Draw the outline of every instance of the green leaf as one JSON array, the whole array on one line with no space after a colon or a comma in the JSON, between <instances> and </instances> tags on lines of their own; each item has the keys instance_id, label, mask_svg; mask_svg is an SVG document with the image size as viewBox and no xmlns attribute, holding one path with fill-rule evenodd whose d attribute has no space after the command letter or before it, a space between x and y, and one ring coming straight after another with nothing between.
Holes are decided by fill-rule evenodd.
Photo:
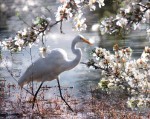
<instances>
[{"instance_id":1,"label":"green leaf","mask_svg":"<svg viewBox=\"0 0 150 119\"><path fill-rule=\"evenodd\" d=\"M39 25L37 24L42 24L44 21L45 20L39 17L38 16L34 22L34 24Z\"/></svg>"},{"instance_id":2,"label":"green leaf","mask_svg":"<svg viewBox=\"0 0 150 119\"><path fill-rule=\"evenodd\" d=\"M17 10L16 15L17 16L18 16L19 18L20 14Z\"/></svg>"},{"instance_id":3,"label":"green leaf","mask_svg":"<svg viewBox=\"0 0 150 119\"><path fill-rule=\"evenodd\" d=\"M40 17L37 17L35 21L34 20L34 24L36 24L36 25L40 23Z\"/></svg>"}]
</instances>

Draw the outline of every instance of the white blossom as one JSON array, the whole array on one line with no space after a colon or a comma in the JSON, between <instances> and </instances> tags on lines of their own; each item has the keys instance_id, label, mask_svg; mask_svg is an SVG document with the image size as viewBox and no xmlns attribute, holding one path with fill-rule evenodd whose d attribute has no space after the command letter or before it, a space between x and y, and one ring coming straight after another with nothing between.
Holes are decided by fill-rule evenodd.
<instances>
[{"instance_id":1,"label":"white blossom","mask_svg":"<svg viewBox=\"0 0 150 119\"><path fill-rule=\"evenodd\" d=\"M97 2L99 4L99 8L100 8L105 5L104 2L104 0L89 0L89 6L91 11L95 10L96 8L95 3Z\"/></svg>"},{"instance_id":2,"label":"white blossom","mask_svg":"<svg viewBox=\"0 0 150 119\"><path fill-rule=\"evenodd\" d=\"M85 23L86 20L87 19L82 17L83 13L82 12L78 12L80 13L76 14L76 17L75 15L73 22L74 20L74 29L77 31L81 31L86 30L87 26Z\"/></svg>"},{"instance_id":3,"label":"white blossom","mask_svg":"<svg viewBox=\"0 0 150 119\"><path fill-rule=\"evenodd\" d=\"M39 55L43 58L45 58L47 54L47 48L45 47L40 47L39 50Z\"/></svg>"},{"instance_id":4,"label":"white blossom","mask_svg":"<svg viewBox=\"0 0 150 119\"><path fill-rule=\"evenodd\" d=\"M55 18L56 16L56 21L58 21L66 19L67 20L73 16L73 14L71 12L71 8L67 8L66 6L68 5L65 4L63 5L58 7L58 8Z\"/></svg>"},{"instance_id":5,"label":"white blossom","mask_svg":"<svg viewBox=\"0 0 150 119\"><path fill-rule=\"evenodd\" d=\"M91 30L94 31L98 31L100 26L99 24L96 24L92 25L92 26Z\"/></svg>"},{"instance_id":6,"label":"white blossom","mask_svg":"<svg viewBox=\"0 0 150 119\"><path fill-rule=\"evenodd\" d=\"M133 94L133 98L129 99L127 103L128 103L129 107L134 108L141 108L141 107L146 105L148 103L145 103L143 104L140 99L142 98L138 97L138 99L134 97L134 95L143 94L144 96L144 92L149 88L150 84L148 81L148 79L150 75L150 68L149 63L150 53L150 49L147 45L145 48L140 58L136 60L134 59L133 61L131 58L132 50L130 47L126 48L119 48L118 44L113 47L114 49L115 54L113 54L108 51L104 48L102 48L96 47L94 51L93 49L93 56L95 63L95 65L101 67L102 71L102 78L98 84L102 90L106 90L109 93L114 90L118 89L118 88L123 90L127 89L132 96ZM104 70L107 69L108 67L108 70Z\"/></svg>"},{"instance_id":7,"label":"white blossom","mask_svg":"<svg viewBox=\"0 0 150 119\"><path fill-rule=\"evenodd\" d=\"M118 21L116 22L116 26L117 25L123 28L124 27L126 26L128 22L126 18L122 18L118 19Z\"/></svg>"}]
</instances>

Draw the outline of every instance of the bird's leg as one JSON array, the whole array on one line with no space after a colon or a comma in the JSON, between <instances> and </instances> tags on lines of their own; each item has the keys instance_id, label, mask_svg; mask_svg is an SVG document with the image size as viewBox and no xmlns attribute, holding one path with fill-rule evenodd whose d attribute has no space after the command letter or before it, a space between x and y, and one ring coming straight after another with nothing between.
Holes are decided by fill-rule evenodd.
<instances>
[{"instance_id":1,"label":"bird's leg","mask_svg":"<svg viewBox=\"0 0 150 119\"><path fill-rule=\"evenodd\" d=\"M44 82L42 82L39 87L34 96L33 101L32 110L34 108L34 104L38 93L40 89Z\"/></svg>"},{"instance_id":2,"label":"bird's leg","mask_svg":"<svg viewBox=\"0 0 150 119\"><path fill-rule=\"evenodd\" d=\"M62 94L60 85L59 80L59 78L57 78L57 80L59 91L61 99L62 99L72 112L73 112L73 110L63 97Z\"/></svg>"}]
</instances>

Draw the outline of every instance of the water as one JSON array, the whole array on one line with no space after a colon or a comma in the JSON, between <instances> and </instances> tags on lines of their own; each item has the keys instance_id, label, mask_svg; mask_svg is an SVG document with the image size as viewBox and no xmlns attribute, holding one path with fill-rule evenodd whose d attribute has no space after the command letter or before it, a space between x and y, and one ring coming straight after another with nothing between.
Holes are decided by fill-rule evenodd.
<instances>
[{"instance_id":1,"label":"water","mask_svg":"<svg viewBox=\"0 0 150 119\"><path fill-rule=\"evenodd\" d=\"M74 55L71 50L71 43L75 36L79 33L72 30L72 23L68 22L64 22L63 25L63 30L65 34L61 34L59 30L59 25L55 26L48 34L45 38L45 43L48 47L49 45L49 50L51 50L55 48L60 48L64 49L67 53L68 54L68 58L73 60L75 56ZM81 86L81 83L83 83L85 79L85 82L83 88L90 87L87 85L94 85L91 83L91 79L93 80L97 80L96 84L96 86L99 79L99 75L100 74L96 75L95 71L89 70L90 69L85 66L86 65L80 64L72 70L62 73L60 76L61 85L64 86L70 86L80 90ZM3 58L7 59L9 63L8 65L10 66L12 71L17 75L16 77L18 81L19 78L25 71L29 65L40 57L38 49L41 45L41 42L39 46L33 46L31 50L32 56L32 60L31 62L30 50L28 47L20 53L15 54L11 55L8 51L3 52ZM1 39L7 38L11 36L14 37L16 31L23 29L23 27L26 27L25 24L20 21L16 16L11 16L13 17L10 17L7 23L8 25L8 29L4 31L1 31ZM83 53L81 62L87 62L89 58L89 53L97 45L100 40L97 32L91 32L89 33L83 32L82 35L89 39L94 41L95 42L93 46L89 46L86 44L78 44L78 47L81 47ZM34 6L31 12L31 14L25 14L29 12L25 11L20 12L21 17L28 23L30 23L33 18L33 16L37 16L37 13L40 14L42 9L43 13L48 16L49 14L53 19L55 14L51 14L47 11L42 8L39 11L38 8L43 5L44 6L48 1L45 3L43 2L40 6L40 2L35 8ZM7 81L10 80L10 82L16 83L13 78L12 78L5 68L5 66L3 66L5 70L6 71L2 73L7 76ZM52 11L56 11L57 9L58 3L56 2L51 2L50 6L48 7L52 9ZM55 80L50 82L45 83L50 86L57 85L57 84ZM15 9L21 9L22 4L21 4ZM76 91L76 95L78 95L78 91ZM89 72L94 72L94 76L92 73ZM34 10L37 10L36 14ZM1 64L5 64L5 61L4 63ZM13 62L12 60L13 57Z\"/></svg>"},{"instance_id":2,"label":"water","mask_svg":"<svg viewBox=\"0 0 150 119\"><path fill-rule=\"evenodd\" d=\"M87 68L84 64L79 64L78 66L71 70L63 73L60 75L61 79L61 85L66 85L76 87L76 89L80 88L81 87L85 87L85 89L90 86L94 84L96 85L99 80L100 76L99 71L96 71L92 69ZM46 16L50 16L50 17L54 18L54 16L53 12L56 11L59 4L58 2L54 0L49 4L49 3L50 2L46 0L43 2L39 2L41 1L36 2L31 0L28 0L26 3L27 7L25 11L23 8L25 1L19 2L15 1L15 5L12 1L13 10L15 11L19 10L20 11L20 15L26 22L30 24L33 17L43 14ZM46 35L45 40L46 45L49 46L49 50L51 50L55 48L61 48L67 51L68 57L70 59L74 59L74 56L71 50L70 46L73 39L79 33L71 30L73 25L69 22L64 22L63 25L63 30L65 34L61 34L59 30L59 25L56 26ZM41 44L37 46L33 46L31 51L32 55L32 60L31 62L30 50L31 49L27 48L20 53L11 55L8 51L4 52L3 55L4 58L7 58L8 61L12 71L17 74L16 75L17 79L23 74L29 65L33 62L40 57L38 49L41 45ZM96 32L90 31L90 29L88 29L89 32L83 32L82 35L89 39L94 41L95 42L93 46L92 47L85 44L78 44L78 47L81 47L83 53L81 62L87 62L90 57L90 53L93 48L97 46L105 47L107 49L112 51L112 46L116 43L115 39L110 38L111 40L105 38L101 40L98 33ZM141 54L142 51L146 45L150 46L150 44L146 38L145 30L139 30L141 31L136 30L138 31L133 31L132 34L127 36L125 40L125 45L123 40L117 40L121 47L122 46L128 46L132 48L133 48L133 58L139 58ZM1 31L0 39L9 38L7 37L14 36L16 31L20 30L27 26L15 16L12 16L7 20L8 28L9 29ZM14 83L15 82L7 72L7 71L4 66L2 67L6 70L2 74ZM97 22L98 18L95 18L91 19L91 17L87 17L87 21L89 22L88 26L90 27L90 22L95 23ZM46 6L52 10L52 13L49 13L43 6L47 7ZM56 85L56 81L52 81L47 83L50 85ZM89 11L84 14L90 14L90 12ZM12 61L11 63L12 59L13 57L13 63ZM50 5L48 7L47 4L48 4ZM84 83L84 86L80 86L83 85ZM32 14L27 14L30 13Z\"/></svg>"},{"instance_id":3,"label":"water","mask_svg":"<svg viewBox=\"0 0 150 119\"><path fill-rule=\"evenodd\" d=\"M96 87L98 82L100 79L100 71L89 68L82 64L80 64L71 70L66 72L63 72L60 76L60 80L61 86L66 87L74 87L73 90L74 96L79 97L83 96L85 98L89 96L90 94L91 87ZM46 45L49 46L49 50L51 50L55 48L60 48L64 49L67 53L69 59L74 59L75 56L73 54L70 47L73 39L79 33L71 30L73 25L69 22L64 22L63 25L63 30L65 34L61 34L59 30L59 25L56 26L46 35L45 40ZM8 65L11 70L15 75L16 73L16 79L18 80L20 76L24 73L28 66L32 64L32 63L33 62L40 57L38 49L41 45L41 44L37 46L33 46L31 50L32 56L32 61L31 61L30 49L27 47L26 49L19 53L11 54L7 51L3 52L3 58L8 61ZM94 32L90 30L90 28L87 30L90 32L82 32L82 35L89 39L94 41L94 45L93 46L89 46L86 44L78 44L78 48L79 46L81 48L83 53L81 62L87 62L90 57L91 59L91 57L90 53L93 48L97 46L105 47L107 49L112 51L112 47L116 42L115 38L110 40L105 38L104 39L100 39L98 32ZM122 46L129 46L134 49L133 50L133 58L139 58L144 47L146 45L150 46L150 44L146 38L146 35L144 30L140 31L135 31L130 35L126 36L125 45L123 40L118 41L121 47ZM0 39L8 38L8 37L16 35L15 34L15 32L27 26L22 22L15 16L11 16L7 22L8 26L7 30L0 31ZM44 0L46 1L41 3L41 2L36 4L33 8L29 10L31 14L30 15L28 11L21 12L21 17L25 19L29 24L33 18L33 17L38 16L41 12L40 6L48 4L48 1ZM12 84L16 84L17 85L16 81L11 77L7 70L5 66L5 62L2 62L1 65L2 71L1 69L1 74L7 81L7 85L8 83ZM54 1L55 2L51 2L50 7L53 11L56 11L58 4L59 3ZM56 86L57 84L56 80L54 80L50 82L45 82L45 85L52 86ZM88 19L90 23L96 23L98 18L94 19ZM48 92L46 97L50 97L53 96L53 92ZM41 11L43 12L47 15L49 15L50 14L46 10ZM20 4L16 9L20 9L22 8L22 4ZM51 16L53 19L54 17L53 12Z\"/></svg>"},{"instance_id":4,"label":"water","mask_svg":"<svg viewBox=\"0 0 150 119\"><path fill-rule=\"evenodd\" d=\"M147 38L146 30L144 28L143 30L139 30L133 31L131 33L127 35L126 36L125 40L120 40L122 39L115 40L117 39L110 37L104 39L106 40L101 40L100 46L110 50L111 52L112 50L112 48L114 44L118 43L120 47L131 47L133 51L132 55L132 59L133 58L135 59L140 58L141 54L143 51L145 47L146 46L150 46L150 43L148 39Z\"/></svg>"}]
</instances>

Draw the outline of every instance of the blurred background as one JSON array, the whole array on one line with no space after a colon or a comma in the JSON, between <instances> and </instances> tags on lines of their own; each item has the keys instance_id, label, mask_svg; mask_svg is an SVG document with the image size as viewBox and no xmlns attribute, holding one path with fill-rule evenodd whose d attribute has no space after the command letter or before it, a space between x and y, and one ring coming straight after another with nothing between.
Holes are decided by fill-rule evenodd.
<instances>
[{"instance_id":1,"label":"blurred background","mask_svg":"<svg viewBox=\"0 0 150 119\"><path fill-rule=\"evenodd\" d=\"M67 21L63 23L63 30L65 34L61 34L59 30L59 24L52 28L52 29L45 37L45 41L47 46L50 50L54 48L62 48L67 51L69 59L73 59L74 56L70 49L71 43L73 39L77 34L81 34L87 38L95 44L92 47L85 44L79 44L78 47L81 47L82 51L83 51L82 62L86 62L92 57L90 53L94 47L100 46L112 51L112 46L117 43L121 46L130 46L133 50L133 58L137 58L140 57L142 51L145 46L150 45L146 35L145 28L139 30L133 31L128 35L126 37L125 41L116 39L110 35L106 35L102 36L99 31L96 27L104 17L108 17L113 16L117 13L122 5L119 0L115 0L115 2L109 0L105 0L105 6L95 11L91 11L87 8L84 9L84 15L87 19L86 24L87 22L87 31L79 33L72 30L72 23ZM59 5L61 4L59 0L4 0L0 0L0 41L4 40L5 38L14 37L17 31L22 30L28 26L18 18L17 14L19 13L20 17L30 25L34 19L38 16L44 15L53 19L55 19L55 14ZM96 87L100 79L100 71L95 70L91 68L87 68L84 64L80 64L72 70L68 72L64 72L61 76L62 81L61 84L63 85L77 87L74 89L78 89L76 93L74 93L78 95L78 90L82 90L83 94L86 95L87 91L85 91L91 87ZM12 71L12 72L16 73L18 79L24 72L31 63L31 57L29 53L29 48L27 48L20 53L11 54L7 51L3 52L2 55L3 60L1 64L1 75L7 80L11 80L14 84L15 82L7 71L4 64L7 59L8 64ZM41 45L41 44L32 47L32 53L33 61L40 57L38 49ZM48 83L48 85L53 85L57 83L54 81ZM48 8L51 12L45 9Z\"/></svg>"}]
</instances>

